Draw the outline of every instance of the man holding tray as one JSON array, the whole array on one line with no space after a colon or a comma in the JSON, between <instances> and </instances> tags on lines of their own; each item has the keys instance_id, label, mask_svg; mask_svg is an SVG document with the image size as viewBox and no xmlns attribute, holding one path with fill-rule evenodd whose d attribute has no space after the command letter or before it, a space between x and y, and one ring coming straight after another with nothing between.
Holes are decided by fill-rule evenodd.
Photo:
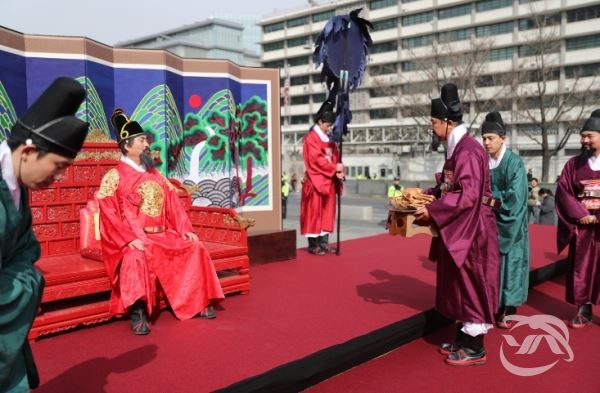
<instances>
[{"instance_id":1,"label":"man holding tray","mask_svg":"<svg viewBox=\"0 0 600 393\"><path fill-rule=\"evenodd\" d=\"M440 352L447 356L446 362L451 365L463 366L485 364L486 360L483 337L492 326L498 303L499 269L500 257L498 247L496 222L492 207L498 203L492 198L487 154L482 147L468 132L467 128L462 124L462 106L458 97L457 87L453 84L447 84L442 87L441 98L433 99L431 105L431 123L433 131L440 140L447 141L446 159L436 187L430 190L438 199L418 209L414 216L421 222L432 222L437 228L439 236L432 239L430 259L437 262L436 307L442 314L458 322L456 342L441 345Z\"/></svg>"}]
</instances>

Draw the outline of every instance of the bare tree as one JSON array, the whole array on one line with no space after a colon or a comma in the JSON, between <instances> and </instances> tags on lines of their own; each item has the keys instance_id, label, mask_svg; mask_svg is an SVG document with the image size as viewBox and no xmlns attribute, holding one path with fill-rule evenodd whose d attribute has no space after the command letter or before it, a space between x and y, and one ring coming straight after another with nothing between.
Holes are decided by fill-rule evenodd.
<instances>
[{"instance_id":1,"label":"bare tree","mask_svg":"<svg viewBox=\"0 0 600 393\"><path fill-rule=\"evenodd\" d=\"M523 28L530 31L525 34L527 42L519 47L519 59L515 62L511 78L511 94L516 106L515 116L514 120L532 125L519 130L531 140L540 145L542 153L542 182L548 181L551 158L564 148L574 130L582 118L587 107L598 98L592 94L592 88L596 79L596 75L587 75L583 69L579 70L564 67L561 74L560 53L563 42L559 37L561 18L560 14L543 14L536 12L533 8L530 17L524 20ZM551 143L551 139L561 123L566 130L555 143Z\"/></svg>"},{"instance_id":2,"label":"bare tree","mask_svg":"<svg viewBox=\"0 0 600 393\"><path fill-rule=\"evenodd\" d=\"M400 77L396 83L390 83L385 76L370 75L370 87L377 90L380 95L389 97L395 106L400 108L403 117L410 117L422 135L420 139L426 143L429 139L428 132L430 121L430 102L432 98L439 96L441 86L449 82L455 83L459 88L469 128L481 120L480 114L491 110L497 106L498 99L509 86L505 86L506 76L490 73L488 59L490 52L493 48L493 40L488 37L480 38L473 37L473 31L469 31L467 39L457 43L455 37L440 34L427 48L426 53L418 48L409 50L410 56L404 61L410 68L410 80L400 69ZM487 90L481 87L490 87Z\"/></svg>"}]
</instances>

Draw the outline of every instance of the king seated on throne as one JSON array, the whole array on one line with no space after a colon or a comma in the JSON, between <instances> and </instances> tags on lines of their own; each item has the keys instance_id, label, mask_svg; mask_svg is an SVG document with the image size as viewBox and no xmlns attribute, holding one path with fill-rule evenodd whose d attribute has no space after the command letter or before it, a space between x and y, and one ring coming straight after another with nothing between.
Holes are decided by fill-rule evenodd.
<instances>
[{"instance_id":1,"label":"king seated on throne","mask_svg":"<svg viewBox=\"0 0 600 393\"><path fill-rule=\"evenodd\" d=\"M158 310L161 290L176 317L182 320L198 317L208 319L216 317L213 303L225 298L209 254L196 235L172 184L158 171L154 168L147 137L139 123L132 121L119 109L115 109L111 118L122 154L120 163L103 177L98 194L102 251L112 288L110 311L116 314L130 313L132 331L138 335L148 334L150 330L148 317Z\"/></svg>"}]
</instances>

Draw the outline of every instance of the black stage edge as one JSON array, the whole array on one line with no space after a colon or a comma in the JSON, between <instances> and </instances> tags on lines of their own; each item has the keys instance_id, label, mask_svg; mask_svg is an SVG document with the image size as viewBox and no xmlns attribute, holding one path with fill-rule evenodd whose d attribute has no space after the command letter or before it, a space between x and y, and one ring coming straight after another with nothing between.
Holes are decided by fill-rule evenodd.
<instances>
[{"instance_id":1,"label":"black stage edge","mask_svg":"<svg viewBox=\"0 0 600 393\"><path fill-rule=\"evenodd\" d=\"M351 368L390 351L400 346L430 333L451 323L451 321L440 315L437 311L430 309L407 319L397 322L337 345L322 350L295 361L277 367L257 376L250 377L215 392L298 392Z\"/></svg>"},{"instance_id":2,"label":"black stage edge","mask_svg":"<svg viewBox=\"0 0 600 393\"><path fill-rule=\"evenodd\" d=\"M237 382L227 387L214 391L223 393L274 392L299 392L360 364L380 356L401 346L431 333L452 323L452 321L446 318L433 309L431 309L406 319L391 324L340 344L332 346L297 360L281 365L266 372ZM565 272L568 260L564 259L534 270L530 274L530 288Z\"/></svg>"}]
</instances>

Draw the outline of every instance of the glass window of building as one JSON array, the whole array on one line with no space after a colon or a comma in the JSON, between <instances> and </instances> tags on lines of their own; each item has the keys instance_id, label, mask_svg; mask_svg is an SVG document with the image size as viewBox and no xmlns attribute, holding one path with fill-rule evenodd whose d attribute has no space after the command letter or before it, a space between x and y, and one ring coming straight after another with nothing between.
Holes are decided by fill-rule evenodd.
<instances>
[{"instance_id":1,"label":"glass window of building","mask_svg":"<svg viewBox=\"0 0 600 393\"><path fill-rule=\"evenodd\" d=\"M594 63L590 64L578 65L573 66L569 66L565 67L565 73L567 78L574 78L583 77L596 76L600 75L600 63Z\"/></svg>"},{"instance_id":2,"label":"glass window of building","mask_svg":"<svg viewBox=\"0 0 600 393\"><path fill-rule=\"evenodd\" d=\"M374 44L373 45L371 49L371 53L373 54L387 52L393 51L397 51L397 41L393 40L395 41L390 41Z\"/></svg>"},{"instance_id":3,"label":"glass window of building","mask_svg":"<svg viewBox=\"0 0 600 393\"><path fill-rule=\"evenodd\" d=\"M312 97L313 103L317 103L320 104L325 101L326 97L326 95L325 93L322 93L318 94L313 94Z\"/></svg>"},{"instance_id":4,"label":"glass window of building","mask_svg":"<svg viewBox=\"0 0 600 393\"><path fill-rule=\"evenodd\" d=\"M518 48L518 53L519 57L536 56L542 54L546 55L560 52L560 45L561 45L559 41L554 41L552 42L543 42L533 43L530 45L520 45Z\"/></svg>"},{"instance_id":5,"label":"glass window of building","mask_svg":"<svg viewBox=\"0 0 600 393\"><path fill-rule=\"evenodd\" d=\"M289 28L306 25L307 24L309 23L309 18L308 16L304 16L304 17L295 18L293 19L289 19L287 22L287 27Z\"/></svg>"},{"instance_id":6,"label":"glass window of building","mask_svg":"<svg viewBox=\"0 0 600 393\"><path fill-rule=\"evenodd\" d=\"M584 21L585 20L600 18L600 5L593 6L582 8L571 10L567 12L567 21L570 22Z\"/></svg>"},{"instance_id":7,"label":"glass window of building","mask_svg":"<svg viewBox=\"0 0 600 393\"><path fill-rule=\"evenodd\" d=\"M369 8L372 10L380 9L383 8L397 5L399 1L397 0L373 0L369 2Z\"/></svg>"},{"instance_id":8,"label":"glass window of building","mask_svg":"<svg viewBox=\"0 0 600 393\"><path fill-rule=\"evenodd\" d=\"M441 19L451 18L454 17L471 14L472 8L472 3L465 4L446 8L438 9L438 18Z\"/></svg>"},{"instance_id":9,"label":"glass window of building","mask_svg":"<svg viewBox=\"0 0 600 393\"><path fill-rule=\"evenodd\" d=\"M290 84L294 86L299 85L309 84L309 76L307 75L304 75L300 76L290 77Z\"/></svg>"},{"instance_id":10,"label":"glass window of building","mask_svg":"<svg viewBox=\"0 0 600 393\"><path fill-rule=\"evenodd\" d=\"M429 22L433 19L433 12L431 11L427 11L429 12L424 12L416 14L405 16L402 17L402 25L405 26L412 25Z\"/></svg>"},{"instance_id":11,"label":"glass window of building","mask_svg":"<svg viewBox=\"0 0 600 393\"><path fill-rule=\"evenodd\" d=\"M315 14L312 15L312 21L314 22L318 22L327 20L336 15L334 10L329 10L331 11L327 11Z\"/></svg>"},{"instance_id":12,"label":"glass window of building","mask_svg":"<svg viewBox=\"0 0 600 393\"><path fill-rule=\"evenodd\" d=\"M380 21L372 22L373 27L372 31L379 31L397 28L398 26L398 18L392 18L388 19L385 19Z\"/></svg>"},{"instance_id":13,"label":"glass window of building","mask_svg":"<svg viewBox=\"0 0 600 393\"><path fill-rule=\"evenodd\" d=\"M276 31L283 30L285 27L285 22L283 21L281 22L280 22L263 26L263 31L264 33L268 33Z\"/></svg>"},{"instance_id":14,"label":"glass window of building","mask_svg":"<svg viewBox=\"0 0 600 393\"><path fill-rule=\"evenodd\" d=\"M264 62L263 65L266 68L282 68L285 66L284 61L285 60L274 60L276 61L272 61Z\"/></svg>"},{"instance_id":15,"label":"glass window of building","mask_svg":"<svg viewBox=\"0 0 600 393\"><path fill-rule=\"evenodd\" d=\"M396 108L377 108L379 109L374 109L369 111L369 115L371 119L385 119L396 118L397 116L397 112Z\"/></svg>"},{"instance_id":16,"label":"glass window of building","mask_svg":"<svg viewBox=\"0 0 600 393\"><path fill-rule=\"evenodd\" d=\"M401 63L401 67L402 71L413 71L417 70L417 62L415 61L405 61Z\"/></svg>"},{"instance_id":17,"label":"glass window of building","mask_svg":"<svg viewBox=\"0 0 600 393\"><path fill-rule=\"evenodd\" d=\"M439 32L438 39L440 43L446 43L467 40L471 37L473 30L469 28L466 29L453 30L449 31L440 33Z\"/></svg>"},{"instance_id":18,"label":"glass window of building","mask_svg":"<svg viewBox=\"0 0 600 393\"><path fill-rule=\"evenodd\" d=\"M513 53L513 47L508 47L504 48L499 48L490 50L487 57L489 61L496 61L503 60L512 59Z\"/></svg>"},{"instance_id":19,"label":"glass window of building","mask_svg":"<svg viewBox=\"0 0 600 393\"><path fill-rule=\"evenodd\" d=\"M431 45L433 42L434 35L430 33L430 35L421 36L406 38L402 40L402 47L405 48L413 48Z\"/></svg>"},{"instance_id":20,"label":"glass window of building","mask_svg":"<svg viewBox=\"0 0 600 393\"><path fill-rule=\"evenodd\" d=\"M476 12L482 12L507 7L513 5L513 0L477 0L476 3Z\"/></svg>"},{"instance_id":21,"label":"glass window of building","mask_svg":"<svg viewBox=\"0 0 600 393\"><path fill-rule=\"evenodd\" d=\"M481 26L476 27L475 33L477 37L489 36L503 34L508 33L512 33L514 24L512 20L508 22L506 22Z\"/></svg>"},{"instance_id":22,"label":"glass window of building","mask_svg":"<svg viewBox=\"0 0 600 393\"><path fill-rule=\"evenodd\" d=\"M295 125L300 124L308 124L309 122L309 116L307 115L298 115L294 116L291 116L290 121L290 123Z\"/></svg>"},{"instance_id":23,"label":"glass window of building","mask_svg":"<svg viewBox=\"0 0 600 393\"><path fill-rule=\"evenodd\" d=\"M267 52L268 51L272 51L279 50L284 48L284 41L276 41L278 42L265 43L263 46L263 50Z\"/></svg>"},{"instance_id":24,"label":"glass window of building","mask_svg":"<svg viewBox=\"0 0 600 393\"><path fill-rule=\"evenodd\" d=\"M369 97L372 98L383 97L392 96L396 95L395 88L392 86L385 86L387 87L382 87L370 88L369 91Z\"/></svg>"},{"instance_id":25,"label":"glass window of building","mask_svg":"<svg viewBox=\"0 0 600 393\"><path fill-rule=\"evenodd\" d=\"M310 61L308 56L302 56L298 57L288 58L288 62L289 66L293 67L296 66L309 64Z\"/></svg>"},{"instance_id":26,"label":"glass window of building","mask_svg":"<svg viewBox=\"0 0 600 393\"><path fill-rule=\"evenodd\" d=\"M523 18L518 20L518 26L520 31L524 31L539 28L537 27L542 27L558 25L561 23L561 14L559 13L557 14L541 15L535 18Z\"/></svg>"},{"instance_id":27,"label":"glass window of building","mask_svg":"<svg viewBox=\"0 0 600 393\"><path fill-rule=\"evenodd\" d=\"M287 40L287 46L290 47L294 47L306 45L312 45L312 43L309 36L304 36L300 37L294 38Z\"/></svg>"},{"instance_id":28,"label":"glass window of building","mask_svg":"<svg viewBox=\"0 0 600 393\"><path fill-rule=\"evenodd\" d=\"M312 77L312 82L317 84L321 84L322 82L322 78L320 74L313 74Z\"/></svg>"},{"instance_id":29,"label":"glass window of building","mask_svg":"<svg viewBox=\"0 0 600 393\"><path fill-rule=\"evenodd\" d=\"M580 37L572 38L568 38L566 41L566 50L570 51L573 50L578 50L597 47L600 46L600 34L589 35Z\"/></svg>"},{"instance_id":30,"label":"glass window of building","mask_svg":"<svg viewBox=\"0 0 600 393\"><path fill-rule=\"evenodd\" d=\"M369 72L370 75L373 76L389 74L393 74L397 73L397 63L389 63L387 64L377 65L373 65L368 68Z\"/></svg>"},{"instance_id":31,"label":"glass window of building","mask_svg":"<svg viewBox=\"0 0 600 393\"><path fill-rule=\"evenodd\" d=\"M292 96L290 101L292 105L307 104L309 103L309 95L303 95L301 96Z\"/></svg>"}]
</instances>

